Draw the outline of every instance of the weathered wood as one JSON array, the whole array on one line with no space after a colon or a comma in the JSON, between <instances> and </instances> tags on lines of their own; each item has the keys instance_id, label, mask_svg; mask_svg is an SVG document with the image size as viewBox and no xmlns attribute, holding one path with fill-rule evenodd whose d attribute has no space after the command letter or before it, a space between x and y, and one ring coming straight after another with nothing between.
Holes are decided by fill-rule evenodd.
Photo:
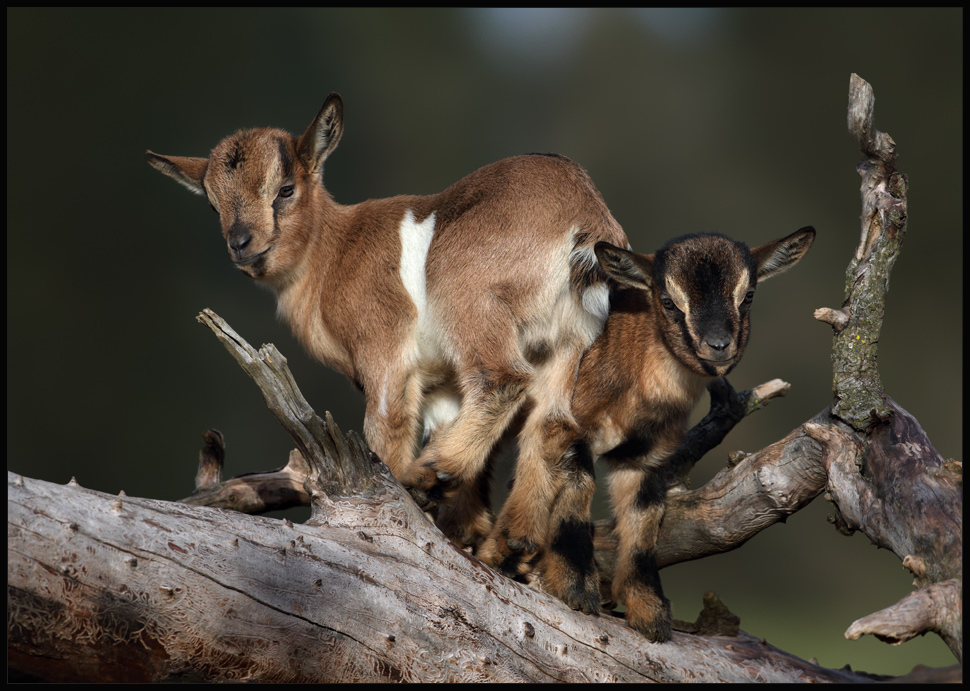
<instances>
[{"instance_id":1,"label":"weathered wood","mask_svg":"<svg viewBox=\"0 0 970 691\"><path fill-rule=\"evenodd\" d=\"M862 205L860 243L847 269L844 302L840 310L820 308L815 317L833 325L835 333L833 341L834 391L833 414L863 433L891 415L877 367L878 342L883 320L890 273L900 250L906 229L907 211L907 177L896 170L897 157L894 139L874 127L874 94L869 84L853 73L850 79L848 114L848 128L866 158L856 168L862 179L861 191Z\"/></svg>"},{"instance_id":2,"label":"weathered wood","mask_svg":"<svg viewBox=\"0 0 970 691\"><path fill-rule=\"evenodd\" d=\"M845 671L824 669L784 653L742 632L733 637L675 634L671 644L651 644L616 618L575 613L557 599L500 576L451 544L402 494L328 502L327 525L304 525L221 510L139 498L117 498L75 486L61 486L8 474L8 651L11 666L56 681L256 681L260 682L499 681L863 681L867 678Z\"/></svg>"},{"instance_id":3,"label":"weathered wood","mask_svg":"<svg viewBox=\"0 0 970 691\"><path fill-rule=\"evenodd\" d=\"M310 502L304 484L309 472L309 466L298 449L292 449L286 466L272 471L247 473L224 481L214 479L198 484L192 495L180 501L188 504L228 509L251 514L257 514L300 506L308 506ZM212 465L214 459L203 451L200 466L199 477L207 471L221 473L222 464ZM207 477L214 478L219 477L213 474Z\"/></svg>"},{"instance_id":4,"label":"weathered wood","mask_svg":"<svg viewBox=\"0 0 970 691\"><path fill-rule=\"evenodd\" d=\"M892 629L883 639L899 642L930 631L938 633L962 663L962 464L944 461L916 420L885 394L878 373L877 348L891 272L902 243L907 221L907 177L896 170L897 152L892 138L874 127L874 94L869 84L853 73L850 78L848 127L865 158L856 168L862 178L861 241L847 268L844 303L840 309L820 308L814 316L833 327L833 401L828 418L819 417L804 426L805 432L823 445L829 497L837 507L836 525L843 532L862 531L873 543L893 551L915 575L915 586L934 590L910 595L902 602L862 621L883 622L871 628L873 634ZM913 603L936 603L934 613L912 617ZM845 636L855 638L871 630L868 624L852 626ZM940 598L937 584L946 582L947 598ZM890 628L885 622L892 613L898 617ZM942 599L952 606L948 609L938 606Z\"/></svg>"},{"instance_id":5,"label":"weathered wood","mask_svg":"<svg viewBox=\"0 0 970 691\"><path fill-rule=\"evenodd\" d=\"M332 423L332 418L325 421L318 416L303 396L288 367L285 358L273 344L266 344L257 351L216 314L207 308L197 317L200 322L208 326L260 389L268 407L295 441L297 447L311 467L315 489L336 494L367 494L383 481L379 475L370 472L369 464L360 463L357 455L372 456L352 431L348 442ZM358 455L339 453L347 443L352 445Z\"/></svg>"},{"instance_id":6,"label":"weathered wood","mask_svg":"<svg viewBox=\"0 0 970 691\"><path fill-rule=\"evenodd\" d=\"M872 543L894 552L914 576L914 583L919 589L898 603L851 625L845 636L854 639L867 632L889 642L902 642L931 631L940 635L958 660L962 661L962 464L945 461L931 444L915 419L889 399L892 416L862 439L847 425L806 423L805 432L821 443L824 450L823 462L828 478L827 496L838 509L838 527L843 533L863 532ZM917 604L931 607L917 616L912 615Z\"/></svg>"},{"instance_id":7,"label":"weathered wood","mask_svg":"<svg viewBox=\"0 0 970 691\"><path fill-rule=\"evenodd\" d=\"M945 637L950 629L957 628L949 620L960 615L962 603L962 585L955 579L933 584L909 594L893 606L862 618L854 622L845 633L846 638L855 640L866 634L874 635L881 640L894 644L903 643L926 631L934 631ZM962 641L956 644L962 647Z\"/></svg>"}]
</instances>

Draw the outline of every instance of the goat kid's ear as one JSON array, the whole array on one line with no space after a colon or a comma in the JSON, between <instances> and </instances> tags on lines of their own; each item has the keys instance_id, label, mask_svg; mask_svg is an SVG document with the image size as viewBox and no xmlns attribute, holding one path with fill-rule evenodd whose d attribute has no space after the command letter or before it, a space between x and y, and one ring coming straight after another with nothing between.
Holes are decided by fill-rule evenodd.
<instances>
[{"instance_id":1,"label":"goat kid's ear","mask_svg":"<svg viewBox=\"0 0 970 691\"><path fill-rule=\"evenodd\" d=\"M616 247L606 242L597 242L594 251L602 268L611 278L624 285L645 290L650 290L652 282L653 255L643 255Z\"/></svg>"},{"instance_id":2,"label":"goat kid's ear","mask_svg":"<svg viewBox=\"0 0 970 691\"><path fill-rule=\"evenodd\" d=\"M208 158L168 156L159 155L149 150L146 154L148 163L155 169L172 178L196 194L205 195L205 191L202 182L208 162Z\"/></svg>"},{"instance_id":3,"label":"goat kid's ear","mask_svg":"<svg viewBox=\"0 0 970 691\"><path fill-rule=\"evenodd\" d=\"M783 238L752 249L751 253L757 265L757 277L759 282L783 272L790 268L795 264L807 253L815 238L816 233L813 227L807 226Z\"/></svg>"},{"instance_id":4,"label":"goat kid's ear","mask_svg":"<svg viewBox=\"0 0 970 691\"><path fill-rule=\"evenodd\" d=\"M336 147L342 135L343 129L343 108L341 95L335 93L331 93L314 120L300 138L297 143L297 150L304 163L312 174L319 174L325 160Z\"/></svg>"}]
</instances>

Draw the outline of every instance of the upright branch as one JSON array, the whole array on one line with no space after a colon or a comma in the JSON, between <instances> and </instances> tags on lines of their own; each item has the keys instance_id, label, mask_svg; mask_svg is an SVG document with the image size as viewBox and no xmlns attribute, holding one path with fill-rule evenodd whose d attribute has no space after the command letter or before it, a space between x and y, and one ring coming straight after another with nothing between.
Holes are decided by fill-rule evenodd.
<instances>
[{"instance_id":1,"label":"upright branch","mask_svg":"<svg viewBox=\"0 0 970 691\"><path fill-rule=\"evenodd\" d=\"M834 403L832 413L863 434L892 413L886 401L877 366L877 350L890 274L901 246L906 226L906 205L907 177L896 170L896 142L887 134L876 130L873 124L874 98L871 86L855 74L851 74L847 125L865 157L856 167L863 181L861 186L862 206L860 243L847 269L844 301L840 311L824 308L816 311L816 318L831 324L835 332L832 357L834 368Z\"/></svg>"},{"instance_id":2,"label":"upright branch","mask_svg":"<svg viewBox=\"0 0 970 691\"><path fill-rule=\"evenodd\" d=\"M891 271L901 245L906 226L906 177L896 170L896 145L890 136L875 129L873 122L874 97L870 85L853 73L849 90L848 127L865 158L856 168L862 177L861 239L847 270L845 300L841 309L816 309L815 317L833 326L834 399L828 420L821 416L803 426L804 432L824 447L823 462L828 479L828 496L839 510L835 521L842 532L862 531L874 544L893 551L914 575L919 590L895 605L855 622L845 634L851 639L867 633L896 644L930 631L939 633L958 659L962 661L962 464L942 457L913 417L884 393L877 367L877 347Z\"/></svg>"}]
</instances>

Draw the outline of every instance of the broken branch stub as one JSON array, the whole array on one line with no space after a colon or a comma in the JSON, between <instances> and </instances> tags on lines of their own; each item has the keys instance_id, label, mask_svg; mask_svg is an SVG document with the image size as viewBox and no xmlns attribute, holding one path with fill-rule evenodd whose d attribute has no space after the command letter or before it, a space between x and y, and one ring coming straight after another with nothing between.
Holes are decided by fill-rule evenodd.
<instances>
[{"instance_id":1,"label":"broken branch stub","mask_svg":"<svg viewBox=\"0 0 970 691\"><path fill-rule=\"evenodd\" d=\"M301 393L287 365L286 358L271 344L264 345L258 352L212 310L206 309L196 319L208 326L260 389L268 407L294 441L309 467L305 486L315 518L320 508L320 493L333 497L366 496L382 492L394 485L400 487L383 464L352 431L345 438L327 412L325 421L317 415Z\"/></svg>"}]
</instances>

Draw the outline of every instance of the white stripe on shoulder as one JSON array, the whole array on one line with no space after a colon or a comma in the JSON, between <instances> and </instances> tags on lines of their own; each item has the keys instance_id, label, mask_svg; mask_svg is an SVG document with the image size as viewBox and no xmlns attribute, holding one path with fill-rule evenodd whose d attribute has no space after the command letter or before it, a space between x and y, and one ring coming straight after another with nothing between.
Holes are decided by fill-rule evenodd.
<instances>
[{"instance_id":1,"label":"white stripe on shoulder","mask_svg":"<svg viewBox=\"0 0 970 691\"><path fill-rule=\"evenodd\" d=\"M426 268L426 260L435 229L435 212L431 214L421 222L416 222L413 211L408 209L399 227L401 246L400 273L401 280L417 309L419 321L425 314L427 307Z\"/></svg>"}]
</instances>

